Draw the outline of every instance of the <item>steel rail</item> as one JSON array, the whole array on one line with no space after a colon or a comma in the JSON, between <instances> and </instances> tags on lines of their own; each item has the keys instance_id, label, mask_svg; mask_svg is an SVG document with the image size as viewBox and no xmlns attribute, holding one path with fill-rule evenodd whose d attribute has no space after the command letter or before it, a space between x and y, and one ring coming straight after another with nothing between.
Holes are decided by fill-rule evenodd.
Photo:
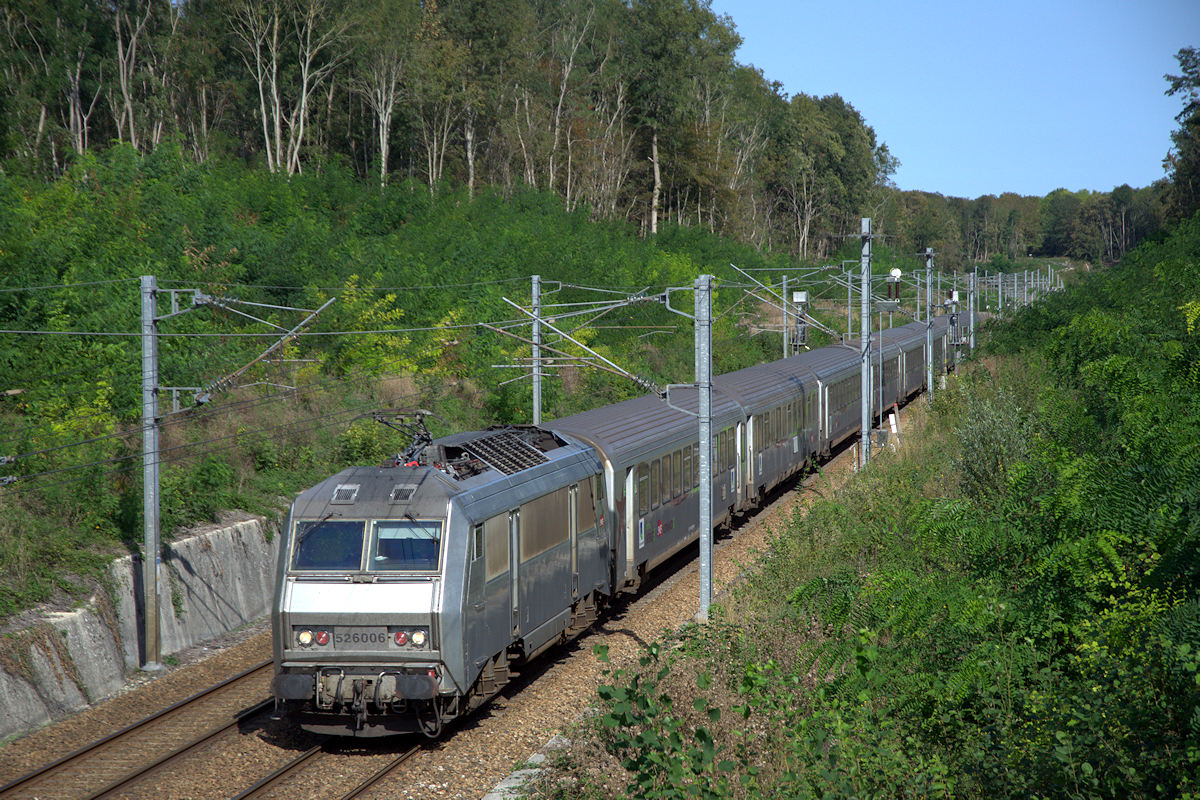
<instances>
[{"instance_id":1,"label":"steel rail","mask_svg":"<svg viewBox=\"0 0 1200 800\"><path fill-rule=\"evenodd\" d=\"M114 793L128 785L157 772L167 765L188 754L200 746L240 725L242 721L273 707L274 701L271 697L239 712L231 721L221 727L212 729L173 751L161 757L154 762L130 773L114 781L108 785L87 796L84 800L97 800L114 795Z\"/></svg>"},{"instance_id":2,"label":"steel rail","mask_svg":"<svg viewBox=\"0 0 1200 800\"><path fill-rule=\"evenodd\" d=\"M259 663L198 693L184 699L149 716L32 771L0 787L0 796L38 779L48 773L79 759L119 738L126 736L165 716L173 713L186 706L270 666L273 662L269 660Z\"/></svg>"},{"instance_id":3,"label":"steel rail","mask_svg":"<svg viewBox=\"0 0 1200 800\"><path fill-rule=\"evenodd\" d=\"M298 770L301 766L320 753L325 752L325 747L329 740L328 736L299 756L268 775L241 793L235 796L232 800L245 800L261 793L277 784L288 775Z\"/></svg>"},{"instance_id":4,"label":"steel rail","mask_svg":"<svg viewBox=\"0 0 1200 800\"><path fill-rule=\"evenodd\" d=\"M423 745L417 744L399 756L379 770L360 785L343 796L340 800L354 800L393 772L415 754L423 749Z\"/></svg>"}]
</instances>

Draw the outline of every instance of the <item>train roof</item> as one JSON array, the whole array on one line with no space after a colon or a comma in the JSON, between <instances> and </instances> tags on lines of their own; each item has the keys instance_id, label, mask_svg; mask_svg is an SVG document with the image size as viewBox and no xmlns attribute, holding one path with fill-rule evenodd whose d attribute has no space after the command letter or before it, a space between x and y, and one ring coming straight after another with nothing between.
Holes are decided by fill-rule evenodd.
<instances>
[{"instance_id":1,"label":"train roof","mask_svg":"<svg viewBox=\"0 0 1200 800\"><path fill-rule=\"evenodd\" d=\"M445 499L459 490L451 479L433 468L360 466L344 470L302 492L293 503L293 514L296 519L315 518L330 516L354 519L377 518L408 513L421 517L444 513ZM389 513L393 506L399 507L397 511Z\"/></svg>"},{"instance_id":2,"label":"train roof","mask_svg":"<svg viewBox=\"0 0 1200 800\"><path fill-rule=\"evenodd\" d=\"M296 518L318 518L327 514L355 519L389 517L407 513L422 516L444 514L445 504L451 496L466 495L485 497L515 485L536 482L565 469L576 476L591 473L597 468L596 454L591 446L560 437L546 429L533 426L504 426L486 430L459 433L433 440L410 462L348 468L302 492L293 504Z\"/></svg>"},{"instance_id":3,"label":"train roof","mask_svg":"<svg viewBox=\"0 0 1200 800\"><path fill-rule=\"evenodd\" d=\"M736 398L749 413L766 404L772 404L777 397L793 395L801 391L817 389L817 377L811 368L798 356L757 365L714 377L714 385L724 392Z\"/></svg>"},{"instance_id":4,"label":"train roof","mask_svg":"<svg viewBox=\"0 0 1200 800\"><path fill-rule=\"evenodd\" d=\"M653 452L665 440L695 438L697 427L698 391L690 386L670 391L671 405L656 395L648 395L565 417L545 424L554 431L572 436L595 446L616 464L634 463ZM713 430L718 430L743 417L743 409L735 399L714 386L712 397Z\"/></svg>"}]
</instances>

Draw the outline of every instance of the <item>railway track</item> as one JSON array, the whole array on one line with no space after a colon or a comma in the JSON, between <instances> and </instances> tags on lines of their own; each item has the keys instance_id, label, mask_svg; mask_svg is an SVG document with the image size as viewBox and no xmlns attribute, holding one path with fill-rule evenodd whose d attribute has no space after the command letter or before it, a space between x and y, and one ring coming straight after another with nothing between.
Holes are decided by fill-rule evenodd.
<instances>
[{"instance_id":1,"label":"railway track","mask_svg":"<svg viewBox=\"0 0 1200 800\"><path fill-rule=\"evenodd\" d=\"M220 736L215 724L188 737L176 736L156 754L144 753L137 763L113 771L104 762L124 755L96 755L96 747L123 737L128 749L141 751L144 738L130 735L179 708L258 671L260 690L226 703L220 730L253 728L251 701L266 696L272 668L265 661L204 693L0 788L0 798L166 797L213 798L371 797L382 781L394 796L451 797L467 792L481 795L507 773L514 759L544 744L548 732L560 727L581 712L602 676L589 648L592 640L611 644L613 660L636 657L636 644L682 623L694 614L694 554L681 553L671 564L648 579L642 594L622 605L580 644L569 645L555 656L535 662L517 674L492 707L434 748L399 739L390 744L274 733L266 736ZM729 562L727 579L741 570L733 564L747 561L750 544L736 545L747 530L738 524L736 533L719 536L715 561L720 575L721 564ZM204 734L214 744L181 763L176 761L182 753L193 751ZM763 548L762 539L751 538L754 550ZM246 785L271 772L248 789ZM52 772L65 772L52 781ZM727 548L740 554L731 558Z\"/></svg>"},{"instance_id":2,"label":"railway track","mask_svg":"<svg viewBox=\"0 0 1200 800\"><path fill-rule=\"evenodd\" d=\"M261 662L207 689L0 787L0 800L15 800L19 798L89 800L122 796L132 784L162 770L177 759L237 727L246 720L264 712L273 705L267 696L273 671L272 661Z\"/></svg>"},{"instance_id":3,"label":"railway track","mask_svg":"<svg viewBox=\"0 0 1200 800\"><path fill-rule=\"evenodd\" d=\"M330 770L329 760L344 761L348 754L341 751L345 749L335 740L328 737L235 797L234 800L262 800L273 796L284 798L302 796L293 784L308 772L326 772ZM415 744L405 749L381 767L368 774L366 778L344 794L340 795L341 800L353 800L362 796L378 783L389 776L414 755L424 749L422 744ZM331 797L327 789L321 795Z\"/></svg>"}]
</instances>

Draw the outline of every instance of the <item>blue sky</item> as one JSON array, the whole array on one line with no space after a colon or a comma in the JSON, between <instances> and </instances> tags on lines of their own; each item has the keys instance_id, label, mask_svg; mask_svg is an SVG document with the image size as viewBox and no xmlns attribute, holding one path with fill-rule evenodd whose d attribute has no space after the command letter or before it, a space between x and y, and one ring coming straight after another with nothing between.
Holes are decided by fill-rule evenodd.
<instances>
[{"instance_id":1,"label":"blue sky","mask_svg":"<svg viewBox=\"0 0 1200 800\"><path fill-rule=\"evenodd\" d=\"M1141 188L1164 176L1162 164L1181 97L1166 97L1164 74L1180 72L1174 55L1182 46L1200 46L1200 0L1007 0L988 2L973 0L711 0L714 12L731 16L743 40L737 59L761 69L768 79L781 82L787 94L841 95L862 114L902 164L893 179L901 189L917 189L968 198L1008 191L1042 196L1057 188L1109 191L1122 183Z\"/></svg>"}]
</instances>

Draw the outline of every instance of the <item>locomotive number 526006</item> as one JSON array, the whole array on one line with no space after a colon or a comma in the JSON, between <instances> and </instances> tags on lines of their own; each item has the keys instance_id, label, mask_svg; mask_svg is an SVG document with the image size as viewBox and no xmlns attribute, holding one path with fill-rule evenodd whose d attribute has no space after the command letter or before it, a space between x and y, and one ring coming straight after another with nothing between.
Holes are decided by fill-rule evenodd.
<instances>
[{"instance_id":1,"label":"locomotive number 526006","mask_svg":"<svg viewBox=\"0 0 1200 800\"><path fill-rule=\"evenodd\" d=\"M388 635L385 629L373 629L352 628L348 629L336 629L334 633L334 645L385 645L388 640Z\"/></svg>"}]
</instances>

